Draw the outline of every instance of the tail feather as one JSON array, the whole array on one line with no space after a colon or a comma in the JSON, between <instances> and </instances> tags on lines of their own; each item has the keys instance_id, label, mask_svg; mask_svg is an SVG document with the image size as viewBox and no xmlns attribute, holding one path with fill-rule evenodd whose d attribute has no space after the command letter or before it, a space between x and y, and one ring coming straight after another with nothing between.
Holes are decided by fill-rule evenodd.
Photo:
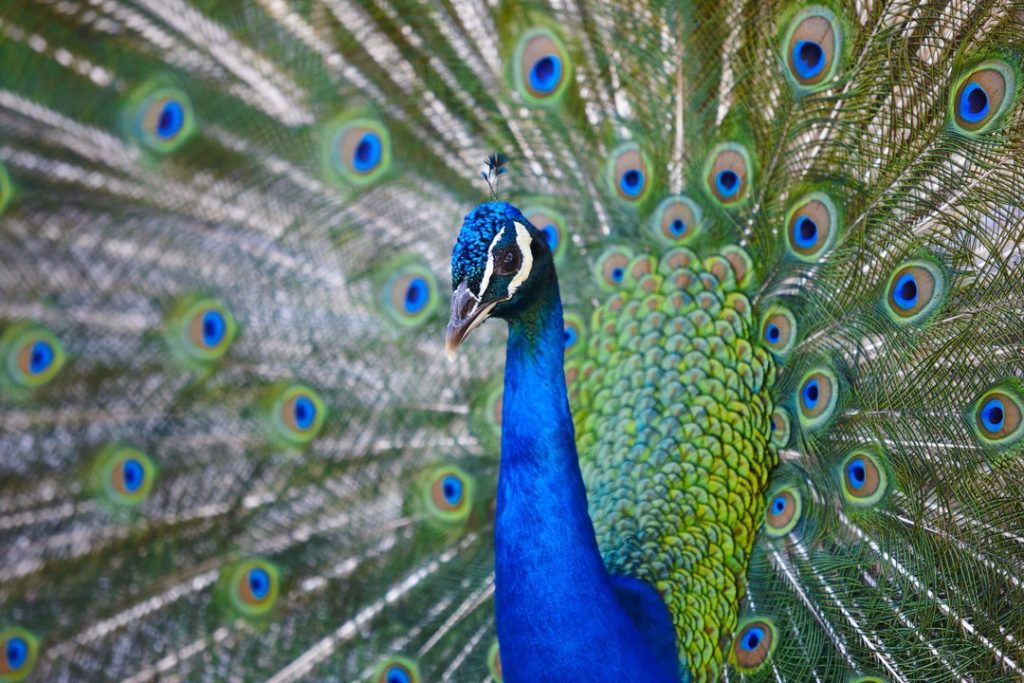
<instances>
[{"instance_id":1,"label":"tail feather","mask_svg":"<svg viewBox=\"0 0 1024 683\"><path fill-rule=\"evenodd\" d=\"M273 681L328 678L381 680L391 666L405 667L411 680L500 680L494 649L490 536L501 398L497 355L504 332L485 328L453 364L440 357L450 241L467 207L486 196L473 172L492 149L513 158L499 188L553 241L567 307L569 373L600 372L601 304L625 283L672 289L650 254L693 259L704 289L746 293L731 324L748 313L777 369L758 366L789 429L774 436L783 464L773 476L734 638L723 634L729 680L1017 680L1024 665L1019 635L1024 509L1012 494L1020 473L1024 314L1018 295L1024 236L1019 2L764 2L440 4L258 1L248 4L145 0L96 3L23 3L0 11L0 209L2 213L0 437L0 639L15 625L37 635L39 680L212 680L261 673ZM736 657L750 633L768 634L763 667ZM989 99L981 118L965 92L974 75ZM534 40L558 59L531 77ZM820 65L797 44L809 36L822 51ZM48 364L36 378L17 363ZM598 493L593 510L616 507ZM725 392L707 380L693 391Z\"/></svg>"}]
</instances>

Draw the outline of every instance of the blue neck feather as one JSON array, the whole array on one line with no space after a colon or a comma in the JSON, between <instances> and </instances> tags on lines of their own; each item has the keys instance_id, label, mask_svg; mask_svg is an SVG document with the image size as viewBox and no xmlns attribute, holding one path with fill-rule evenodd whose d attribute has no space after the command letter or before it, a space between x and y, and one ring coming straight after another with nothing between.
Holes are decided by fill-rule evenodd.
<instances>
[{"instance_id":1,"label":"blue neck feather","mask_svg":"<svg viewBox=\"0 0 1024 683\"><path fill-rule=\"evenodd\" d=\"M553 270L547 283L538 283L541 293L532 304L509 322L502 423L503 427L496 524L496 615L504 680L509 683L562 680L658 683L688 678L680 668L675 633L665 605L652 587L634 579L610 575L603 564L587 509L586 494L579 465L563 370L564 340L562 309Z\"/></svg>"}]
</instances>

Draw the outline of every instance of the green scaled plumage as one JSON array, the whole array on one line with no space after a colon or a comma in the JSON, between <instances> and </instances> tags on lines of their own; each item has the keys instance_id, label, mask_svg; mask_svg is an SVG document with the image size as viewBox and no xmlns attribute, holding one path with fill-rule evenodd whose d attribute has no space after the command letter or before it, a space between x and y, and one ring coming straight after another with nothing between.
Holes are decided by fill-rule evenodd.
<instances>
[{"instance_id":1,"label":"green scaled plumage","mask_svg":"<svg viewBox=\"0 0 1024 683\"><path fill-rule=\"evenodd\" d=\"M30 0L0 7L0 682L193 680L502 681L494 624L492 538L501 423L503 330L487 323L449 364L441 340L452 242L465 213L489 194L476 169L496 149L511 158L496 190L552 241L566 315L566 374L592 516L607 565L655 585L667 600L693 680L852 681L1012 681L1024 678L1024 539L1023 359L1024 127L1024 4L933 1L506 2L115 0L85 3Z\"/></svg>"}]
</instances>

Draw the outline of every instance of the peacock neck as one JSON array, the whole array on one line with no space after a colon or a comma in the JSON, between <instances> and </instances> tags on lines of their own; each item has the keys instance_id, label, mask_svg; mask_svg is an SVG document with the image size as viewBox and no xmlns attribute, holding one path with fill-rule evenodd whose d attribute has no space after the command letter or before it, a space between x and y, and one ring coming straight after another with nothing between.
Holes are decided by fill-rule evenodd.
<instances>
[{"instance_id":1,"label":"peacock neck","mask_svg":"<svg viewBox=\"0 0 1024 683\"><path fill-rule=\"evenodd\" d=\"M558 577L570 578L580 589L600 587L608 581L587 509L587 498L578 461L573 423L568 401L564 373L564 334L562 308L555 277L529 309L509 323L502 422L502 452L498 496L497 541L501 560L509 560L499 568L499 583L504 577L521 582L526 560Z\"/></svg>"},{"instance_id":2,"label":"peacock neck","mask_svg":"<svg viewBox=\"0 0 1024 683\"><path fill-rule=\"evenodd\" d=\"M666 609L654 589L633 580L609 575L604 565L588 510L586 493L579 464L563 369L564 343L563 315L555 274L530 307L509 323L502 420L502 454L499 477L495 538L497 627L506 681L567 680L620 680L679 681L674 635Z\"/></svg>"}]
</instances>

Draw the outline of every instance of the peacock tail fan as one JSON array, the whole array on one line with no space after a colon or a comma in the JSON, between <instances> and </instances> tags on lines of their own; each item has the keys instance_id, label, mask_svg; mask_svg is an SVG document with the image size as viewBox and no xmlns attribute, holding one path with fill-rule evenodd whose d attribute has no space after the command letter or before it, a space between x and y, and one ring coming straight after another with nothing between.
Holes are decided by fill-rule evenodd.
<instances>
[{"instance_id":1,"label":"peacock tail fan","mask_svg":"<svg viewBox=\"0 0 1024 683\"><path fill-rule=\"evenodd\" d=\"M493 527L502 407L501 327L485 324L452 364L443 354L451 243L467 210L490 197L479 166L496 149L508 156L494 190L549 240L566 308L566 374L591 514L607 567L655 585L668 603L692 680L867 681L1010 681L1024 678L1024 499L1017 493L1024 474L1024 208L1024 3L953 0L638 2L259 0L226 3L204 0L26 1L0 10L0 681L194 680L502 681L494 623Z\"/></svg>"}]
</instances>

